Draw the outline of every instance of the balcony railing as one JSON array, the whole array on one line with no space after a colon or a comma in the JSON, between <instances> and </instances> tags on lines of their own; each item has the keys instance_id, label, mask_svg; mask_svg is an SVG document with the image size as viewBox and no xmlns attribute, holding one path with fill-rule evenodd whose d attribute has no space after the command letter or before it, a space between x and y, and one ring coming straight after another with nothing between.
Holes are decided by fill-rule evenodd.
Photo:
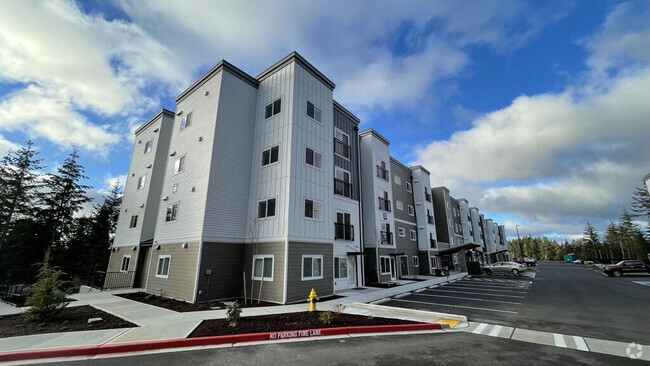
<instances>
[{"instance_id":1,"label":"balcony railing","mask_svg":"<svg viewBox=\"0 0 650 366\"><path fill-rule=\"evenodd\" d=\"M427 222L430 224L434 224L434 217L431 215L427 215Z\"/></svg>"},{"instance_id":2,"label":"balcony railing","mask_svg":"<svg viewBox=\"0 0 650 366\"><path fill-rule=\"evenodd\" d=\"M430 193L425 192L425 199L430 202L432 201L432 198Z\"/></svg>"},{"instance_id":3,"label":"balcony railing","mask_svg":"<svg viewBox=\"0 0 650 366\"><path fill-rule=\"evenodd\" d=\"M353 241L354 239L354 226L349 224L339 223L334 222L335 228L335 239Z\"/></svg>"},{"instance_id":4,"label":"balcony railing","mask_svg":"<svg viewBox=\"0 0 650 366\"><path fill-rule=\"evenodd\" d=\"M377 197L379 198L379 209L384 210L390 212L391 210L391 201L387 199L381 197Z\"/></svg>"},{"instance_id":5,"label":"balcony railing","mask_svg":"<svg viewBox=\"0 0 650 366\"><path fill-rule=\"evenodd\" d=\"M105 279L103 284L103 288L105 289L128 288L132 286L132 282L135 271L130 271L126 272L105 272Z\"/></svg>"},{"instance_id":6,"label":"balcony railing","mask_svg":"<svg viewBox=\"0 0 650 366\"><path fill-rule=\"evenodd\" d=\"M393 233L388 231L380 231L381 237L381 244L390 245L394 244L393 243Z\"/></svg>"},{"instance_id":7,"label":"balcony railing","mask_svg":"<svg viewBox=\"0 0 650 366\"><path fill-rule=\"evenodd\" d=\"M431 239L429 240L430 242L430 248L436 248L437 244L435 239Z\"/></svg>"},{"instance_id":8,"label":"balcony railing","mask_svg":"<svg viewBox=\"0 0 650 366\"><path fill-rule=\"evenodd\" d=\"M334 151L335 153L348 159L350 159L350 153L351 149L350 145L349 145L342 141L336 138L334 138Z\"/></svg>"},{"instance_id":9,"label":"balcony railing","mask_svg":"<svg viewBox=\"0 0 650 366\"><path fill-rule=\"evenodd\" d=\"M351 190L352 184L348 182L335 178L334 181L334 192L335 194L344 196L350 198L351 196Z\"/></svg>"},{"instance_id":10,"label":"balcony railing","mask_svg":"<svg viewBox=\"0 0 650 366\"><path fill-rule=\"evenodd\" d=\"M388 170L378 165L376 166L377 170L377 177L381 178L388 181Z\"/></svg>"}]
</instances>

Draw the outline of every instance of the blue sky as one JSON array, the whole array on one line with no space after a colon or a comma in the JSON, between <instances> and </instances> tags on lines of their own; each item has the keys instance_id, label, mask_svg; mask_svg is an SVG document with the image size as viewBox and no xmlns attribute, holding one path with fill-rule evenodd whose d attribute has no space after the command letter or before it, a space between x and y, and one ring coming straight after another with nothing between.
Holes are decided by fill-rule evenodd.
<instances>
[{"instance_id":1,"label":"blue sky","mask_svg":"<svg viewBox=\"0 0 650 366\"><path fill-rule=\"evenodd\" d=\"M130 156L133 130L163 107L174 110L174 98L209 68L224 58L253 76L295 49L337 84L334 98L362 119L361 128L375 128L391 141L391 154L406 164L421 164L432 171L432 185L447 185L454 197L466 199L505 226L512 237L517 223L523 235L551 235L562 239L579 236L588 220L601 231L630 204L632 192L650 170L650 102L650 5L644 1L412 1L405 3L390 1L267 2L149 1L123 0L115 1L9 1L0 15L0 154L32 138L45 160L47 172L55 170L74 145L78 147L96 198L117 178L124 180Z\"/></svg>"}]
</instances>

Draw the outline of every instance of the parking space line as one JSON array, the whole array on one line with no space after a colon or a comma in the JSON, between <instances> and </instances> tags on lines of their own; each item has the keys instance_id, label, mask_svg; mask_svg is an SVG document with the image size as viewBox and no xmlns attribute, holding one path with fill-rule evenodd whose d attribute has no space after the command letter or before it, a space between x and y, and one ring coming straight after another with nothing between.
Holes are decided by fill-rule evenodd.
<instances>
[{"instance_id":1,"label":"parking space line","mask_svg":"<svg viewBox=\"0 0 650 366\"><path fill-rule=\"evenodd\" d=\"M436 297L449 298L465 300L477 301L488 302L496 303L511 304L516 305L520 305L523 304L518 302L500 301L497 300L479 299L465 297L461 297L444 295L437 295L420 293L415 296L425 296Z\"/></svg>"},{"instance_id":2,"label":"parking space line","mask_svg":"<svg viewBox=\"0 0 650 366\"><path fill-rule=\"evenodd\" d=\"M502 328L502 326L500 325L495 325L493 329L492 329L488 335L493 337L497 337L499 334Z\"/></svg>"},{"instance_id":3,"label":"parking space line","mask_svg":"<svg viewBox=\"0 0 650 366\"><path fill-rule=\"evenodd\" d=\"M471 286L450 285L446 286L443 286L447 288L466 289L473 289L486 291L497 292L508 292L512 293L527 294L527 289L526 291L522 290L517 291L513 290L506 290L494 289Z\"/></svg>"},{"instance_id":4,"label":"parking space line","mask_svg":"<svg viewBox=\"0 0 650 366\"><path fill-rule=\"evenodd\" d=\"M518 312L514 311L502 310L476 307L457 305L446 304L426 302L420 301L400 299L396 299L392 301L403 302L415 303L419 304L432 305L447 307L452 307L470 309L475 310L488 311L513 314L518 314Z\"/></svg>"},{"instance_id":5,"label":"parking space line","mask_svg":"<svg viewBox=\"0 0 650 366\"><path fill-rule=\"evenodd\" d=\"M582 337L578 336L573 336L574 341L578 350L585 351L589 351L588 347L587 347L586 343Z\"/></svg>"},{"instance_id":6,"label":"parking space line","mask_svg":"<svg viewBox=\"0 0 650 366\"><path fill-rule=\"evenodd\" d=\"M563 335L554 333L553 334L555 345L555 346L565 348L567 348Z\"/></svg>"},{"instance_id":7,"label":"parking space line","mask_svg":"<svg viewBox=\"0 0 650 366\"><path fill-rule=\"evenodd\" d=\"M453 285L466 285L485 286L503 288L516 288L525 287L527 288L531 286L527 283L512 284L510 283L492 283L482 282L478 283L474 281L461 281L463 282L458 282Z\"/></svg>"},{"instance_id":8,"label":"parking space line","mask_svg":"<svg viewBox=\"0 0 650 366\"><path fill-rule=\"evenodd\" d=\"M485 323L480 323L472 333L477 334L482 334L483 330L489 325Z\"/></svg>"},{"instance_id":9,"label":"parking space line","mask_svg":"<svg viewBox=\"0 0 650 366\"><path fill-rule=\"evenodd\" d=\"M498 296L503 297L520 298L524 299L525 297L526 296L521 296L507 295L497 294L479 293L473 292L459 291L440 289L431 289L426 291L437 291L446 292L457 293L470 294L488 296Z\"/></svg>"}]
</instances>

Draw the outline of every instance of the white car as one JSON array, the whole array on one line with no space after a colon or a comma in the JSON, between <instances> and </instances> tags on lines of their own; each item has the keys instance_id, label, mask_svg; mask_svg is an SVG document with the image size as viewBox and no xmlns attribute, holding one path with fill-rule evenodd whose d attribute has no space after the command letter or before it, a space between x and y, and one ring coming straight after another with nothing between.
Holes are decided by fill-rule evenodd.
<instances>
[{"instance_id":1,"label":"white car","mask_svg":"<svg viewBox=\"0 0 650 366\"><path fill-rule=\"evenodd\" d=\"M484 273L488 274L507 273L511 273L514 275L520 275L521 273L526 271L526 266L519 263L506 261L507 262L496 262L490 265L482 267Z\"/></svg>"},{"instance_id":2,"label":"white car","mask_svg":"<svg viewBox=\"0 0 650 366\"><path fill-rule=\"evenodd\" d=\"M577 259L573 261L573 263L580 264L584 263L583 262L581 259Z\"/></svg>"}]
</instances>

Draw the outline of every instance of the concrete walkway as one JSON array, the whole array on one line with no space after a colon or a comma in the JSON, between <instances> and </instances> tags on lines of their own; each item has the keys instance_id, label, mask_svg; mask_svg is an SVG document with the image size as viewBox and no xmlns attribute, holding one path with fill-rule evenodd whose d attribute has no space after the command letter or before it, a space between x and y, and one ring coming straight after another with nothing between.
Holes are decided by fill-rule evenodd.
<instances>
[{"instance_id":1,"label":"concrete walkway","mask_svg":"<svg viewBox=\"0 0 650 366\"><path fill-rule=\"evenodd\" d=\"M5 338L0 338L0 352L109 344L129 342L185 338L204 320L226 318L226 310L201 311L180 313L123 298L114 295L134 291L129 289L71 295L78 301L73 302L76 306L86 304L131 322L140 327L134 328L57 333ZM435 322L441 319L446 320L452 319L456 323L466 321L465 317L405 309L390 308L371 304L394 296L465 277L467 273L457 273L446 277L432 277L423 281L414 281L404 285L387 288L369 288L353 289L337 293L346 297L318 303L318 310L332 310L338 303L345 306L344 313L359 314L378 317L389 317L424 322ZM308 307L307 303L242 309L242 317L307 311Z\"/></svg>"}]
</instances>

